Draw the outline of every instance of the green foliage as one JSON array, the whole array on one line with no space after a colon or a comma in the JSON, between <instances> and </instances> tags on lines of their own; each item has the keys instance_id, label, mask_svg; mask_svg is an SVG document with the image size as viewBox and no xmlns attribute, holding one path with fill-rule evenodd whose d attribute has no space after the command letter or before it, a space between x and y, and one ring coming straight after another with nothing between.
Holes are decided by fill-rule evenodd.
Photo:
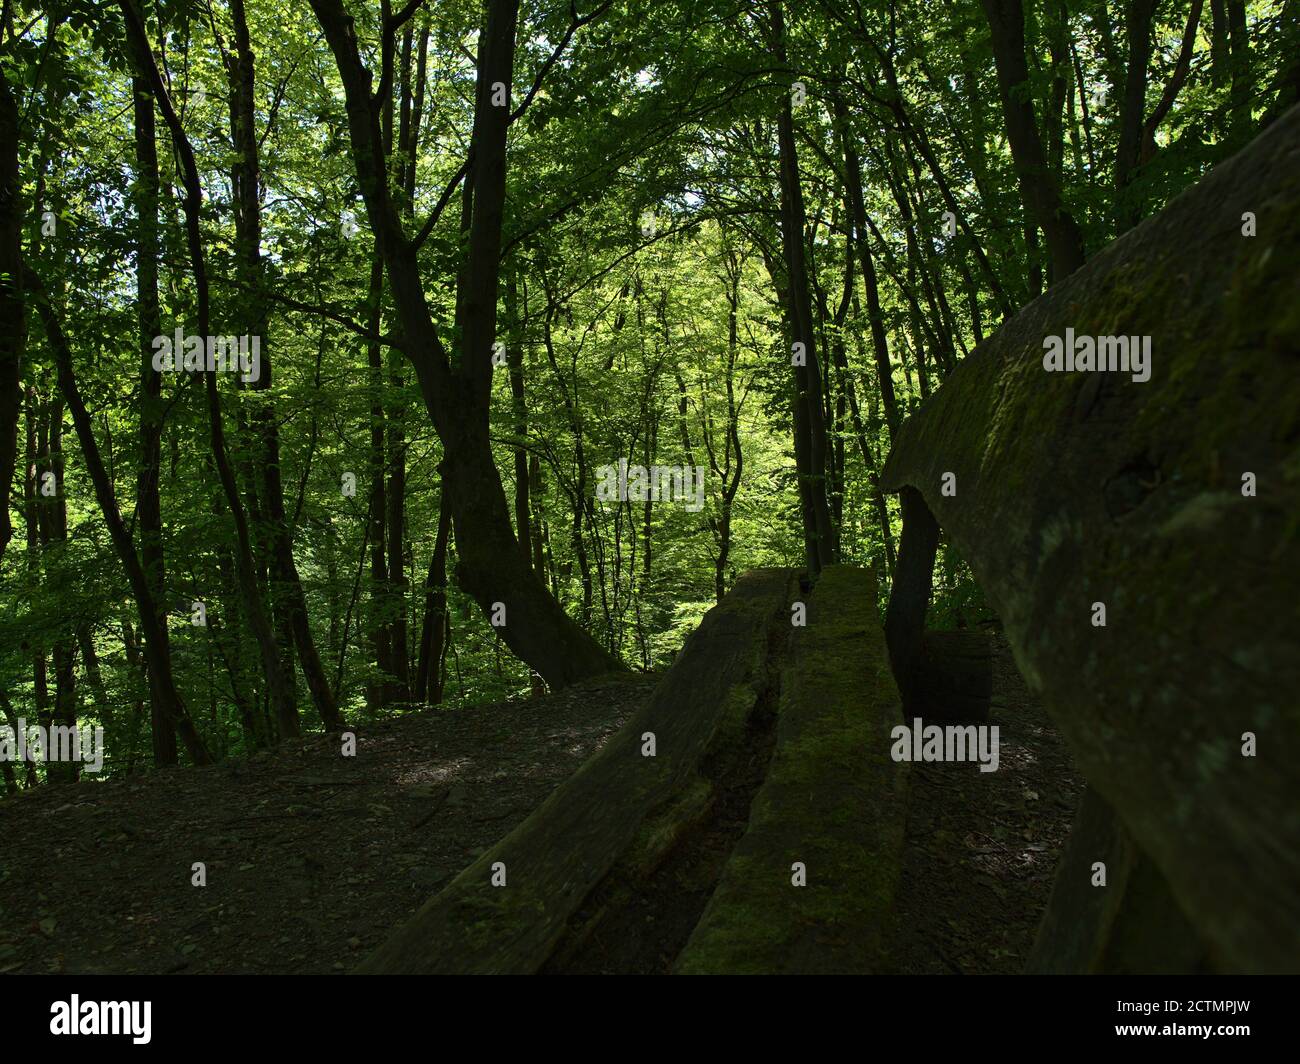
<instances>
[{"instance_id":1,"label":"green foliage","mask_svg":"<svg viewBox=\"0 0 1300 1064\"><path fill-rule=\"evenodd\" d=\"M511 106L540 89L510 129L498 333L518 359L525 399L517 403L506 366L495 374L490 429L507 501L517 498L516 454L529 474L529 547L557 600L604 646L634 668L661 669L736 575L755 566L802 564L804 544L791 432L792 389L775 118L794 81L807 91L794 116L831 455L828 475L842 560L884 570L899 529L894 500L878 502L874 480L891 442L860 266L864 241L877 273L892 387L905 416L1003 316L996 286L1015 309L1047 282L1044 242L1027 223L1001 112L987 25L980 5L848 4L828 0L786 6L786 69L775 61L767 13L707 1L615 0L569 38L570 5L533 0L522 5ZM146 6L147 32L203 176L202 236L212 283L213 331L242 334L259 300L268 308L263 348L275 369L266 389L219 381L231 461L250 507L261 588L275 594L267 569L269 526L257 502L266 417L278 428L282 483L312 634L346 720L395 712L372 640L406 617L406 655L415 667L439 512L441 444L429 417L417 367L389 343L400 329L390 289L369 305L375 242L359 191L339 71L309 5L260 0L245 4L253 50L261 216L260 289L243 284L232 111L235 36L230 5L179 0ZM138 545L142 348L137 287L140 196L130 60L119 6L76 2L7 4L0 56L21 117L18 154L24 258L42 278L70 340L78 383L123 516ZM111 772L148 761L149 697L138 655L139 617L56 382L49 338L33 310L23 360L18 473L8 499L16 535L0 566L0 683L16 715L46 720L57 695L47 662L86 631L97 654L104 688L94 689L81 648L75 649L77 718L109 725ZM1294 5L1247 3L1246 57L1236 59L1207 5L1186 76L1132 183L1117 194L1113 170L1122 121L1123 21L1113 8L1073 1L1027 7L1028 82L1017 88L1033 105L1051 165L1092 253L1112 239L1123 203L1150 215L1240 145L1296 95ZM255 641L233 574L234 523L216 479L202 379L165 373L161 484L168 624L178 688L217 754L250 751L270 711ZM427 47L413 198L394 151L388 179L410 237L446 202L417 255L431 317L457 361L456 282L466 249L457 182L472 130L479 3L424 3L394 38L393 128L412 105L421 44ZM531 677L457 583L455 542L450 551L445 703L453 706L527 693ZM161 332L196 329L197 293L183 228L181 177L166 127L158 119ZM371 575L372 429L385 430L385 475L401 428L404 586ZM597 499L600 469L619 464L705 467L703 507ZM933 624L974 626L990 617L968 568L946 553L937 574ZM1143 114L1148 117L1175 72L1188 3L1157 12ZM835 99L848 104L844 136L860 154L868 232L854 232L847 203ZM381 5L352 2L362 56L378 85L383 54ZM299 709L316 726L301 671L295 668ZM40 497L40 474L59 470L58 496ZM206 603L207 627L189 622L193 601ZM955 203L962 222L950 236L943 217Z\"/></svg>"}]
</instances>

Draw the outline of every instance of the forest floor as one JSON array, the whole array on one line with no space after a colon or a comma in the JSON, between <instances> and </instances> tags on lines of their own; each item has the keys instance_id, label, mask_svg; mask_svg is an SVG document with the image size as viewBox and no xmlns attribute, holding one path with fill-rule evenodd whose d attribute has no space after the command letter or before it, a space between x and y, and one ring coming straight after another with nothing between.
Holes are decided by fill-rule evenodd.
<instances>
[{"instance_id":1,"label":"forest floor","mask_svg":"<svg viewBox=\"0 0 1300 1064\"><path fill-rule=\"evenodd\" d=\"M180 768L67 788L38 787L0 803L0 973L339 973L348 971L457 872L516 825L647 700L655 677L585 685L542 698L399 716L358 729L358 756L340 757L338 740L319 737L282 745L273 752L210 769ZM993 723L1001 727L1000 771L981 775L973 764L913 764L908 841L893 952L899 971L984 973L1020 971L1050 890L1052 875L1082 789L1063 744L1021 682L1003 643L995 660ZM195 861L206 865L206 887L192 886Z\"/></svg>"},{"instance_id":2,"label":"forest floor","mask_svg":"<svg viewBox=\"0 0 1300 1064\"><path fill-rule=\"evenodd\" d=\"M911 764L906 841L894 930L889 947L896 971L909 974L1012 974L1022 972L1051 890L1052 882L1084 788L1067 747L1037 699L1026 688L1004 639L995 636L993 690L989 724L999 726L1000 757L998 771L983 773L971 762L924 762Z\"/></svg>"}]
</instances>

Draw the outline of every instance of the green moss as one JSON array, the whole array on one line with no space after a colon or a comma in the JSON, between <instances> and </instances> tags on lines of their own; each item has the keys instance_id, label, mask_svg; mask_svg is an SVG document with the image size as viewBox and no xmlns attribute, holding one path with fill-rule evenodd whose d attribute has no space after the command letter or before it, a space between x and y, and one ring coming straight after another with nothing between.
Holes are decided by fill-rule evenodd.
<instances>
[{"instance_id":1,"label":"green moss","mask_svg":"<svg viewBox=\"0 0 1300 1064\"><path fill-rule=\"evenodd\" d=\"M690 828L703 821L712 805L714 790L710 783L697 775L693 776L668 802L650 813L642 823L621 864L630 876L641 878L650 874Z\"/></svg>"},{"instance_id":2,"label":"green moss","mask_svg":"<svg viewBox=\"0 0 1300 1064\"><path fill-rule=\"evenodd\" d=\"M734 851L705 912L677 962L679 972L873 971L883 966L882 940L897 882L904 821L904 767L889 760L889 730L898 718L898 694L886 663L883 636L875 622L872 578L866 571L832 566L824 571L810 603L807 629L796 630L792 663L782 673L775 751L766 778L751 807L748 830ZM792 885L792 864L806 865L807 886Z\"/></svg>"},{"instance_id":3,"label":"green moss","mask_svg":"<svg viewBox=\"0 0 1300 1064\"><path fill-rule=\"evenodd\" d=\"M713 756L744 741L747 729L758 700L757 683L736 684L729 690L708 751ZM763 666L756 661L754 668L755 674Z\"/></svg>"}]
</instances>

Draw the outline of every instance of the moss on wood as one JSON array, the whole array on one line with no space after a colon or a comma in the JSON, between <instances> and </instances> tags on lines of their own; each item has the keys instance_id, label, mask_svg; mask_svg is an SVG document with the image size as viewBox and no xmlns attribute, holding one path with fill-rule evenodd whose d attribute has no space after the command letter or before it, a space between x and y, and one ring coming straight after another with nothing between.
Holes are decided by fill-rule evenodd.
<instances>
[{"instance_id":1,"label":"moss on wood","mask_svg":"<svg viewBox=\"0 0 1300 1064\"><path fill-rule=\"evenodd\" d=\"M835 565L824 570L809 603L807 627L794 629L790 661L782 671L775 751L764 782L751 807L749 827L732 854L710 902L676 966L678 972L870 972L885 967L882 940L898 879L905 818L906 766L890 760L890 729L901 721L899 697L890 672L875 609L875 584L868 571ZM792 886L792 864L806 866L807 886Z\"/></svg>"},{"instance_id":2,"label":"moss on wood","mask_svg":"<svg viewBox=\"0 0 1300 1064\"><path fill-rule=\"evenodd\" d=\"M1047 292L983 343L903 427L881 478L887 490L915 487L968 563L1003 623L1017 663L1058 724L1082 769L1168 881L1173 894L1233 967L1252 971L1291 970L1300 951L1300 851L1288 841L1300 837L1300 646L1300 287L1300 109L1292 109L1238 155ZM1068 329L1079 335L1150 335L1152 378L1143 384L1124 374L1043 372L1043 338ZM1242 236L1241 217L1248 210L1258 218L1258 237ZM1256 734L1258 757L1240 755L1244 732ZM939 493L942 473L956 473L956 496ZM1092 603L1106 604L1106 627L1092 626ZM1240 493L1246 471L1257 476L1257 497Z\"/></svg>"}]
</instances>

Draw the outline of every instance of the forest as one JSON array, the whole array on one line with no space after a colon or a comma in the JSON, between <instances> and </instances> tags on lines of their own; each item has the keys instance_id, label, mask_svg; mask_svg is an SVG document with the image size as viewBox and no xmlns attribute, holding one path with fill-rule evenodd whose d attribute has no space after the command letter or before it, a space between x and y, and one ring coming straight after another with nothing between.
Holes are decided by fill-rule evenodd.
<instances>
[{"instance_id":1,"label":"forest","mask_svg":"<svg viewBox=\"0 0 1300 1064\"><path fill-rule=\"evenodd\" d=\"M1293 750L1294 703L1297 411L1300 5L1290 0L315 0L4 0L0 16L0 484L0 824L0 971L353 970L417 971L458 957L468 971L687 971L1294 970L1300 825L1282 749ZM396 870L405 892L356 927L302 932L313 945L214 946L265 884L194 904L194 888L278 860L295 899L338 872L337 911L395 871L366 850L323 873L283 835L246 836L213 813L182 846L183 819L215 810L256 821L411 819L401 833L449 832L446 847ZM972 846L985 782L1022 770L989 847L1021 846L977 873L1019 926L1014 943L954 931L928 955L879 922L923 876L908 864L924 772L944 770L973 807L969 824L935 820L943 861ZM72 913L91 873L33 857L48 812L105 855L147 844L145 907L206 922L191 942L94 942ZM790 888L789 832L813 790L841 900L809 902L804 923L868 926L847 955L753 932L774 902L739 871L773 851ZM1112 906L1089 951L1066 942L1087 907L1063 881L1090 824L1109 826L1130 893L1175 898L1157 943L1124 941ZM579 895L535 925L468 896L470 870L490 887L563 894L562 858L591 871ZM925 766L920 721L996 723L990 765ZM1287 832L1217 849L1203 839L1262 805ZM1262 883L1255 923L1219 911L1240 877ZM1235 518L1184 493L1203 483L1261 516ZM1233 783L1237 764L1245 733L1261 735L1258 773ZM466 906L489 906L506 939L490 947ZM1201 577L1227 542L1241 548L1240 567ZM1185 694L1192 723L1162 716L1168 690ZM626 764L679 758L645 784ZM1238 699L1218 685L1223 662L1249 693ZM627 928L657 920L668 946ZM1203 801L1223 822L1180 820ZM1261 558L1283 577L1259 592ZM976 921L969 898L944 917Z\"/></svg>"}]
</instances>

